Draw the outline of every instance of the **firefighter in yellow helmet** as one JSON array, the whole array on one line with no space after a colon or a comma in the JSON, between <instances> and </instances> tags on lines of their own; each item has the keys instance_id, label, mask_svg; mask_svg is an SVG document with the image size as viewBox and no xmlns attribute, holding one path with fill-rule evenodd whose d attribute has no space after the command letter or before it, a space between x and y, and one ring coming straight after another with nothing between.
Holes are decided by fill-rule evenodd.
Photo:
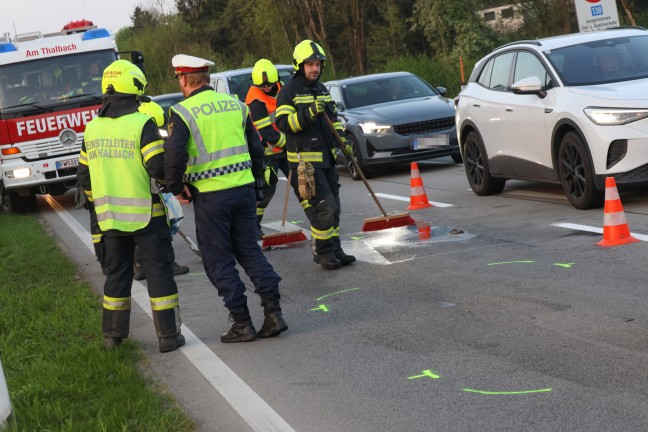
<instances>
[{"instance_id":1,"label":"firefighter in yellow helmet","mask_svg":"<svg viewBox=\"0 0 648 432\"><path fill-rule=\"evenodd\" d=\"M345 132L337 118L336 109L328 90L319 80L326 60L326 56L321 46L310 40L304 40L295 47L293 55L293 65L296 71L293 77L281 90L277 98L276 125L286 136L287 159L293 172L292 185L311 225L313 261L328 270L334 270L357 261L355 257L347 254L343 251L339 234L340 226L340 213L339 180L336 170L335 155L336 140L322 116L328 115L345 144L342 150L345 155L351 155L353 150L347 141ZM300 162L310 170L316 186L314 196L304 196L300 195L298 168Z\"/></svg>"},{"instance_id":2,"label":"firefighter in yellow helmet","mask_svg":"<svg viewBox=\"0 0 648 432\"><path fill-rule=\"evenodd\" d=\"M280 82L278 71L271 61L267 59L261 59L255 63L252 73L252 85L247 94L245 102L249 109L251 119L261 138L267 165L263 193L263 197L257 204L256 212L257 216L257 233L260 240L263 235L261 224L265 210L275 194L277 181L277 173L280 169L287 178L289 169L284 148L286 141L284 133L278 130L275 124L276 98L283 84Z\"/></svg>"},{"instance_id":3,"label":"firefighter in yellow helmet","mask_svg":"<svg viewBox=\"0 0 648 432\"><path fill-rule=\"evenodd\" d=\"M164 180L163 140L155 123L149 115L138 112L139 102L147 84L144 74L138 67L125 60L116 60L104 70L102 80L103 102L96 117L87 124L79 160L78 179L89 201L93 203L104 244L104 267L107 274L104 286L102 331L104 348L110 350L119 345L129 334L134 252L135 245L141 249L141 262L148 279L148 288L154 323L161 352L172 351L184 345L185 340L180 330L181 325L177 287L173 277L174 252L171 243L171 233L166 219L165 210L158 193L152 190L153 180Z\"/></svg>"},{"instance_id":4,"label":"firefighter in yellow helmet","mask_svg":"<svg viewBox=\"0 0 648 432\"><path fill-rule=\"evenodd\" d=\"M276 336L288 328L280 307L279 276L265 257L256 239L255 218L256 197L254 183L264 175L263 150L257 133L248 114L247 106L230 95L217 92L209 85L209 67L214 65L212 61L178 53L172 60L179 86L186 99L170 108L169 135L165 144L166 187L182 204L193 202L197 237L206 274L217 290L234 321L229 331L220 335L223 343L243 342ZM264 322L258 333L254 328L247 304L246 289L236 268L238 262L251 280L264 308Z\"/></svg>"}]
</instances>

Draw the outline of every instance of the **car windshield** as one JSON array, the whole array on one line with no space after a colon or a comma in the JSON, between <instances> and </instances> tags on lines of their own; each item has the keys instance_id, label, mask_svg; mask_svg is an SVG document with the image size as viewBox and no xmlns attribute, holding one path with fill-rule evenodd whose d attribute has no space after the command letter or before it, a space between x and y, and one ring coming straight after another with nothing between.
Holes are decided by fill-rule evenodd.
<instances>
[{"instance_id":1,"label":"car windshield","mask_svg":"<svg viewBox=\"0 0 648 432\"><path fill-rule=\"evenodd\" d=\"M52 106L68 100L75 96L90 96L98 98L102 98L101 79L103 69L116 59L116 53L111 50L53 57L19 63L9 64L0 67L0 109L25 107L27 109L34 106Z\"/></svg>"},{"instance_id":2,"label":"car windshield","mask_svg":"<svg viewBox=\"0 0 648 432\"><path fill-rule=\"evenodd\" d=\"M231 95L236 95L240 101L245 101L247 94L252 83L251 76L251 72L235 75L228 77L228 82ZM291 71L288 69L278 68L279 78L284 84L291 79L292 75Z\"/></svg>"},{"instance_id":3,"label":"car windshield","mask_svg":"<svg viewBox=\"0 0 648 432\"><path fill-rule=\"evenodd\" d=\"M417 76L407 75L361 82L344 85L342 91L346 109L348 109L421 97L435 96L439 94L428 84Z\"/></svg>"},{"instance_id":4,"label":"car windshield","mask_svg":"<svg viewBox=\"0 0 648 432\"><path fill-rule=\"evenodd\" d=\"M635 37L612 38L569 46L544 52L546 56L560 75L564 83L568 86L592 85L625 81L648 78L648 36L637 36Z\"/></svg>"}]
</instances>

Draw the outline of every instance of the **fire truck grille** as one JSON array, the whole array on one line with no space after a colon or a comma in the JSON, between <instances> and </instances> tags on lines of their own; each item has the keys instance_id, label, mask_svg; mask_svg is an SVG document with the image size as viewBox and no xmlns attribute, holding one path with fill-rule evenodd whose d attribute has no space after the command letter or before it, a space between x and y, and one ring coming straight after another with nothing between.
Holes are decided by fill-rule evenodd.
<instances>
[{"instance_id":1,"label":"fire truck grille","mask_svg":"<svg viewBox=\"0 0 648 432\"><path fill-rule=\"evenodd\" d=\"M70 154L78 155L81 148L82 139L80 136L74 145L70 146L63 146L58 138L41 141L37 141L26 143L22 143L18 145L21 151L27 160L32 161Z\"/></svg>"}]
</instances>

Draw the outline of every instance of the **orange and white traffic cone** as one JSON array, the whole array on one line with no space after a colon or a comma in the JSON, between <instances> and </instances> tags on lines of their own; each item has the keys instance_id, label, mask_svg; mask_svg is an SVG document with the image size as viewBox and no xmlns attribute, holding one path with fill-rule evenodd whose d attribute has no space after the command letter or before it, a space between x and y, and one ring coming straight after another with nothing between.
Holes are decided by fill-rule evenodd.
<instances>
[{"instance_id":1,"label":"orange and white traffic cone","mask_svg":"<svg viewBox=\"0 0 648 432\"><path fill-rule=\"evenodd\" d=\"M411 188L410 200L410 204L407 208L407 210L416 210L434 206L429 203L419 171L418 166L416 162L411 162L411 180L410 184Z\"/></svg>"},{"instance_id":2,"label":"orange and white traffic cone","mask_svg":"<svg viewBox=\"0 0 648 432\"><path fill-rule=\"evenodd\" d=\"M613 177L606 177L606 183L604 213L603 241L596 243L601 246L613 246L637 242L640 241L631 235L615 181Z\"/></svg>"}]
</instances>

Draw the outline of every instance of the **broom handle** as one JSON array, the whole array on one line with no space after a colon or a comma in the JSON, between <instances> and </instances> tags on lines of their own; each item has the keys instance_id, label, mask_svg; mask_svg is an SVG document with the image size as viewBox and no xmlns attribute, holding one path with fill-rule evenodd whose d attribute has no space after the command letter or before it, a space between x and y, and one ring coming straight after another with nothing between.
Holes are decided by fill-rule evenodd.
<instances>
[{"instance_id":1,"label":"broom handle","mask_svg":"<svg viewBox=\"0 0 648 432\"><path fill-rule=\"evenodd\" d=\"M384 217L388 216L386 212L376 196L363 173L353 155L348 156L352 162L355 168L372 197L382 213ZM333 134L340 145L341 146L345 145L340 136L326 113L325 113L320 116L324 117L325 121L329 126Z\"/></svg>"},{"instance_id":2,"label":"broom handle","mask_svg":"<svg viewBox=\"0 0 648 432\"><path fill-rule=\"evenodd\" d=\"M290 190L292 173L292 169L289 169L289 175L288 173L287 183L284 202L284 206L281 227L281 232L284 232L285 228L285 224L287 215L287 210Z\"/></svg>"}]
</instances>

